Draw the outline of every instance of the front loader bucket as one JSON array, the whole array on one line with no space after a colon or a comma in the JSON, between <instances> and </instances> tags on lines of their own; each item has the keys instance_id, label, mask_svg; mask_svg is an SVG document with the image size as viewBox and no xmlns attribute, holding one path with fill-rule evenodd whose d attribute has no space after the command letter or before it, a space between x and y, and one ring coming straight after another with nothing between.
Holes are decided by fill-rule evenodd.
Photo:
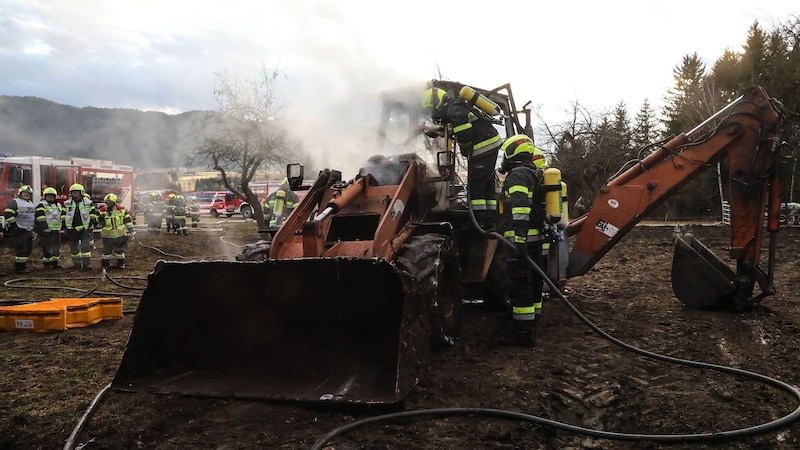
<instances>
[{"instance_id":1,"label":"front loader bucket","mask_svg":"<svg viewBox=\"0 0 800 450\"><path fill-rule=\"evenodd\" d=\"M395 403L402 400L419 379L430 347L429 331L424 327L425 309L418 301L406 301L414 296L414 287L405 274L383 259L359 259L347 257L270 260L259 262L158 262L148 279L148 285L139 305L128 344L112 386L116 388L185 395L297 401L323 401L357 403Z\"/></svg>"},{"instance_id":2,"label":"front loader bucket","mask_svg":"<svg viewBox=\"0 0 800 450\"><path fill-rule=\"evenodd\" d=\"M671 274L673 291L678 299L687 306L698 308L708 308L722 306L729 297L736 292L735 272L691 234L684 234L676 233L674 237L675 247Z\"/></svg>"}]
</instances>

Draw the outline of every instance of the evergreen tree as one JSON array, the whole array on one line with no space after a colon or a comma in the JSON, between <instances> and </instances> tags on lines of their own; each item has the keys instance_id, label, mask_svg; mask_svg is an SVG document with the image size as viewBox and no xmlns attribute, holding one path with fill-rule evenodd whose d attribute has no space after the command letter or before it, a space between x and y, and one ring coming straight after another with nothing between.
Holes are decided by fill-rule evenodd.
<instances>
[{"instance_id":1,"label":"evergreen tree","mask_svg":"<svg viewBox=\"0 0 800 450\"><path fill-rule=\"evenodd\" d=\"M683 56L682 65L673 69L675 85L668 90L668 94L665 98L664 121L665 132L667 136L676 135L690 128L694 123L693 117L697 111L702 111L703 87L706 74L706 69L705 65L696 53Z\"/></svg>"},{"instance_id":2,"label":"evergreen tree","mask_svg":"<svg viewBox=\"0 0 800 450\"><path fill-rule=\"evenodd\" d=\"M631 144L634 149L639 149L651 143L656 140L657 128L658 123L655 116L655 112L646 98L635 117L631 134Z\"/></svg>"}]
</instances>

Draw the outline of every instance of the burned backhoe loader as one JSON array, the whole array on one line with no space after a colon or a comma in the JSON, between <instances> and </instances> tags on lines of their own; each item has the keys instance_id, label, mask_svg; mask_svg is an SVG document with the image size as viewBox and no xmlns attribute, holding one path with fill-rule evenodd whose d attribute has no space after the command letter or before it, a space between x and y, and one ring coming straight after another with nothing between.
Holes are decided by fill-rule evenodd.
<instances>
[{"instance_id":1,"label":"burned backhoe loader","mask_svg":"<svg viewBox=\"0 0 800 450\"><path fill-rule=\"evenodd\" d=\"M782 105L756 85L745 91L741 97L689 132L676 136L601 188L587 213L569 223L565 234L574 238L567 269L567 278L585 274L637 223L650 211L712 164L727 159L732 233L730 257L736 261L735 271L712 253L690 233L676 232L672 277L673 290L679 300L691 307L729 307L736 310L747 309L767 296L774 294L773 282L775 240L779 225L782 185L778 169L780 146L778 136L781 124ZM769 266L765 272L759 265L766 213L766 230L770 233ZM755 283L762 289L760 293L754 294ZM551 251L553 258L560 253Z\"/></svg>"},{"instance_id":2,"label":"burned backhoe loader","mask_svg":"<svg viewBox=\"0 0 800 450\"><path fill-rule=\"evenodd\" d=\"M424 222L436 193L432 184L443 179L429 174L426 165L413 154L383 159L381 164L398 178L380 183L369 172L344 182L338 172L325 169L271 241L270 258L262 262L159 262L154 269L136 315L130 340L113 386L192 395L266 399L366 403L393 403L402 399L420 378L431 346L451 344L458 328L461 303L461 264L451 222ZM233 277L241 283L235 296L217 282L219 277ZM174 279L192 280L177 286Z\"/></svg>"}]
</instances>

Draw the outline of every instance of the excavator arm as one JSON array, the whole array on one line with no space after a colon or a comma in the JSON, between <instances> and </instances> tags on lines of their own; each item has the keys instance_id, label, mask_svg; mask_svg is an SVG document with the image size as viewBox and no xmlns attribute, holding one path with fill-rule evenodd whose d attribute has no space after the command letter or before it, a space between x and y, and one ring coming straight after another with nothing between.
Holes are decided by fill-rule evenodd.
<instances>
[{"instance_id":1,"label":"excavator arm","mask_svg":"<svg viewBox=\"0 0 800 450\"><path fill-rule=\"evenodd\" d=\"M567 224L565 234L574 238L566 273L568 278L585 274L636 224L651 211L714 163L726 159L729 172L732 238L730 256L737 261L735 273L693 238L676 236L676 255L686 255L673 263L673 287L678 298L689 306L709 307L732 301L737 308L747 308L765 296L774 294L770 269L767 273L759 267L761 247L765 225L764 215L767 211L767 230L772 233L771 244L779 225L781 185L777 168L781 105L760 87L752 86L738 99L692 130L677 136L602 187L595 198L590 211ZM753 289L757 281L763 292L753 298ZM675 278L684 274L692 281L693 286ZM696 284L706 284L705 290ZM774 253L774 243L770 248Z\"/></svg>"}]
</instances>

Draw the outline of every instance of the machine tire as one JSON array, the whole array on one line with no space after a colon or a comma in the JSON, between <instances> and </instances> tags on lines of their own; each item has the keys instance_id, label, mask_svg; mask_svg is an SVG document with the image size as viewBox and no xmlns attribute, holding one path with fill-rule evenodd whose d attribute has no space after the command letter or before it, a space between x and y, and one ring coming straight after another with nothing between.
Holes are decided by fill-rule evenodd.
<instances>
[{"instance_id":1,"label":"machine tire","mask_svg":"<svg viewBox=\"0 0 800 450\"><path fill-rule=\"evenodd\" d=\"M212 209L211 211L210 209L210 214L212 218L218 218L219 216L218 212L216 210Z\"/></svg>"},{"instance_id":2,"label":"machine tire","mask_svg":"<svg viewBox=\"0 0 800 450\"><path fill-rule=\"evenodd\" d=\"M425 234L411 237L400 249L395 261L397 267L409 273L417 284L420 299L425 302L431 328L431 338L434 349L453 345L461 325L462 315L461 275L457 248L452 238L441 234Z\"/></svg>"},{"instance_id":3,"label":"machine tire","mask_svg":"<svg viewBox=\"0 0 800 450\"><path fill-rule=\"evenodd\" d=\"M253 209L250 205L245 205L240 207L240 212L242 216L245 220L252 219L254 214L253 213Z\"/></svg>"}]
</instances>

